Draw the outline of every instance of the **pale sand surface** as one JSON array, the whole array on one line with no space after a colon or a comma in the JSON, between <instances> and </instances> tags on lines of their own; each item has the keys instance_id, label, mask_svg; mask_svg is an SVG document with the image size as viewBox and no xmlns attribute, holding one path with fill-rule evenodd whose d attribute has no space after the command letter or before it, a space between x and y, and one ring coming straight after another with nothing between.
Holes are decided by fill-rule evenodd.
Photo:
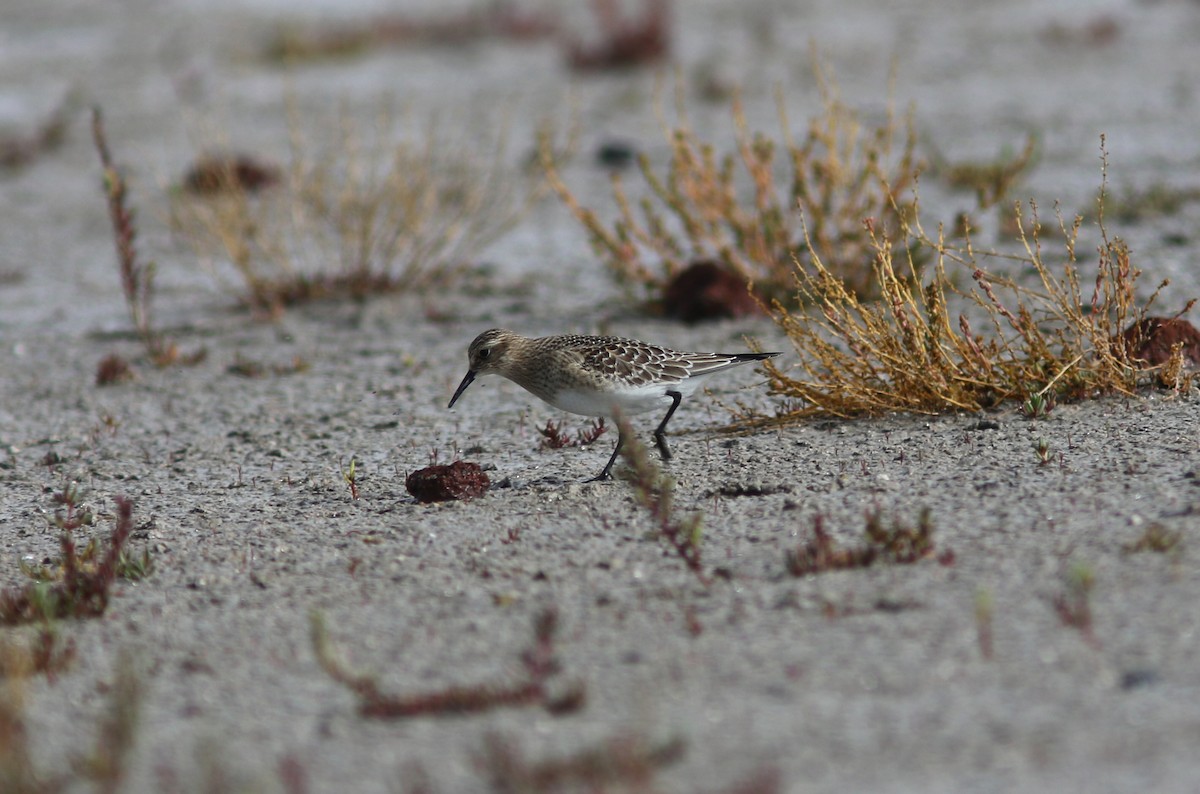
<instances>
[{"instance_id":1,"label":"pale sand surface","mask_svg":"<svg viewBox=\"0 0 1200 794\"><path fill-rule=\"evenodd\" d=\"M158 317L185 349L208 348L201 366L154 371L129 337L85 113L74 119L66 148L0 182L0 270L21 275L0 292L0 583L21 584L18 562L55 554L51 495L69 478L80 481L107 528L116 495L132 496L156 567L148 581L121 585L104 618L65 625L79 658L59 680L27 686L27 719L37 765L52 773L92 742L119 654L130 652L146 691L128 791L199 790L214 766L251 791L280 791L279 760L298 759L312 791L407 791L419 766L436 792L488 791L477 762L489 733L508 737L530 758L559 757L620 735L685 741L685 756L657 776L654 791L717 791L773 768L789 792L1194 791L1200 776L1200 574L1200 425L1195 392L1061 405L1045 421L1027 422L1012 405L988 414L814 422L732 438L710 430L729 419L718 399L772 408L754 370L735 371L683 405L673 421L678 510L704 512L704 558L725 573L706 591L658 540L627 484L579 484L603 463L611 437L586 450L538 451L537 425L566 418L503 380L479 381L450 413L444 405L466 368L465 345L482 329L503 324L530 335L601 329L686 349L741 350L747 333L771 349L790 349L766 320L687 327L639 318L607 279L575 223L550 199L487 253L495 289L299 308L272 324L251 319L165 228L165 184L176 179L210 125L251 151L286 156L285 93L295 91L305 112L329 114L339 100L364 117L382 93L422 114L486 120L508 107L515 149L525 147L539 118L573 102L582 121L584 153L611 135L634 141L662 160L651 72L571 80L554 44L410 50L278 71L249 57L279 7L178 3L6 3L0 23L0 121L14 129L48 111L72 84L105 108L114 155L129 168L147 252L159 263ZM914 102L920 136L954 159L1019 150L1028 129L1041 135L1042 161L1019 195L1086 208L1099 182L1099 134L1107 133L1115 187L1198 186L1200 108L1200 5L1193 2L976 5L954 13L935 3L735 3L682 5L676 56L686 77L707 64L746 88L752 116L773 131L773 86L782 83L796 128L817 110L807 47L815 41L836 69L844 99L876 117L886 108L888 64L895 62L897 102ZM377 722L357 716L353 696L319 670L309 643L308 614L317 608L357 667L377 671L390 691L417 692L516 675L537 612L557 607L564 678L586 684L587 706L568 716L521 708L466 717ZM938 551L953 550L953 565L886 566L793 579L783 561L819 515L840 543L856 542L873 507L910 523L929 507ZM1172 312L1197 293L1198 202L1175 215L1119 227L1151 282L1170 275L1163 308ZM421 507L404 491L404 474L457 451L505 485L472 502ZM1074 564L1094 570L1094 644L1061 623L1052 604ZM1181 555L1122 552L1155 522L1184 536ZM1119 29L1111 44L1046 40L1053 23L1075 32L1107 13ZM606 178L581 156L566 176L592 204L608 206ZM134 358L138 380L97 389L95 364L111 351ZM307 360L304 373L248 379L227 372L237 356L272 365ZM976 596L992 595L994 658L983 659L977 637ZM727 106L695 103L694 121L709 138L728 130ZM361 497L351 501L338 467L357 457ZM930 178L929 218L970 201L942 196ZM1031 445L1042 437L1062 456L1040 467ZM51 449L65 462L41 465Z\"/></svg>"}]
</instances>

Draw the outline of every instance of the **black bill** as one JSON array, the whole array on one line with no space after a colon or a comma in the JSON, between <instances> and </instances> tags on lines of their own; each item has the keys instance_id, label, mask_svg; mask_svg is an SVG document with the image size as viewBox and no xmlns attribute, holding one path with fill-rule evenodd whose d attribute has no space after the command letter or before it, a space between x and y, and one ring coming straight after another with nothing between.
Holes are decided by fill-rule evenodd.
<instances>
[{"instance_id":1,"label":"black bill","mask_svg":"<svg viewBox=\"0 0 1200 794\"><path fill-rule=\"evenodd\" d=\"M473 381L476 376L476 372L472 370L469 370L449 401L448 408L452 408L461 395Z\"/></svg>"}]
</instances>

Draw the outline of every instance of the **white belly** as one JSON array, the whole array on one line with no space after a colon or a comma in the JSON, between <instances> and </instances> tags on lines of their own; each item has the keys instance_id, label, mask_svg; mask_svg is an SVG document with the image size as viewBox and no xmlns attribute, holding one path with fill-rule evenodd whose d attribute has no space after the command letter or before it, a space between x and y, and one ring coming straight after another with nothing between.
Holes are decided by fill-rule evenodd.
<instances>
[{"instance_id":1,"label":"white belly","mask_svg":"<svg viewBox=\"0 0 1200 794\"><path fill-rule=\"evenodd\" d=\"M633 415L663 408L670 404L671 400L666 394L667 389L665 385L657 384L619 393L615 392L603 393L591 391L575 391L567 390L558 392L550 403L561 410L587 416L603 416L612 418L617 411L625 415Z\"/></svg>"}]
</instances>

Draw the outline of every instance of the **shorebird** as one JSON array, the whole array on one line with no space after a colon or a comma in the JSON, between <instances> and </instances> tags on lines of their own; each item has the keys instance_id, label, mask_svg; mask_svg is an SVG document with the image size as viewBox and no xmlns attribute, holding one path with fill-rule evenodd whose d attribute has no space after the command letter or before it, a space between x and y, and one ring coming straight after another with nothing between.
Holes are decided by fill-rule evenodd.
<instances>
[{"instance_id":1,"label":"shorebird","mask_svg":"<svg viewBox=\"0 0 1200 794\"><path fill-rule=\"evenodd\" d=\"M666 413L654 432L655 443L664 461L672 457L665 438L665 429L683 397L690 395L709 377L733 367L774 357L780 353L688 353L621 337L566 335L529 338L505 329L492 329L477 335L468 348L469 369L447 405L451 409L470 384L481 375L499 375L509 379L552 406L571 413L612 418L651 411L668 404ZM611 469L625 442L624 431L619 431L618 442L603 469L591 481L611 479Z\"/></svg>"}]
</instances>

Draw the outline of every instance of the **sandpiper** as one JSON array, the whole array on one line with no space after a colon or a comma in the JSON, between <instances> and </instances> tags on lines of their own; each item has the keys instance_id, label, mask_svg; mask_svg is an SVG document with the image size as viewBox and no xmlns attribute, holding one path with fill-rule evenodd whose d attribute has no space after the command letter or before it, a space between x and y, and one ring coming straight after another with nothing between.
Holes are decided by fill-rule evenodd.
<instances>
[{"instance_id":1,"label":"sandpiper","mask_svg":"<svg viewBox=\"0 0 1200 794\"><path fill-rule=\"evenodd\" d=\"M449 401L451 408L477 376L495 374L509 379L552 406L571 413L612 418L650 411L669 403L666 413L654 433L655 443L664 461L671 458L664 430L683 397L689 395L710 376L739 365L774 357L780 353L685 353L635 340L615 337L568 335L529 338L505 329L492 329L478 335L468 348L469 370ZM611 469L626 439L622 433L606 465L593 480L611 479Z\"/></svg>"}]
</instances>

